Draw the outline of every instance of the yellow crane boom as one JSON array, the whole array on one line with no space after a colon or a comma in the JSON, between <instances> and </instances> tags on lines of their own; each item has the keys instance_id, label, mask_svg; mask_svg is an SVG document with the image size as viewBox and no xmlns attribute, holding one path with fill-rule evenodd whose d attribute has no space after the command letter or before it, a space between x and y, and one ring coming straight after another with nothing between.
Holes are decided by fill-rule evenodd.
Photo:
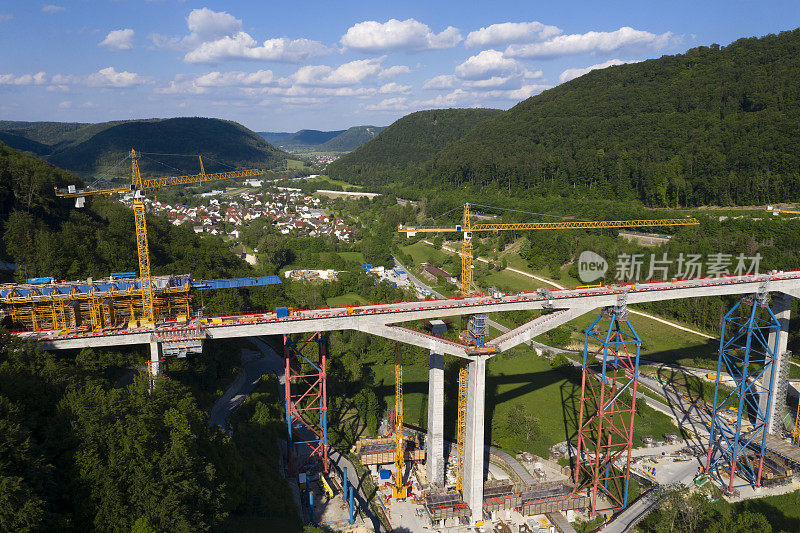
<instances>
[{"instance_id":1,"label":"yellow crane boom","mask_svg":"<svg viewBox=\"0 0 800 533\"><path fill-rule=\"evenodd\" d=\"M472 231L491 231L496 232L505 231L540 230L616 228L631 227L674 226L695 225L700 224L696 218L685 218L602 221L531 222L527 223L484 223L472 224L469 209L470 203L464 205L462 224L453 226L439 227L427 227L399 226L397 230L410 236L416 233L435 233L458 232L463 233L462 246L462 276L461 280L463 296L468 296L472 288Z\"/></svg>"},{"instance_id":2,"label":"yellow crane boom","mask_svg":"<svg viewBox=\"0 0 800 533\"><path fill-rule=\"evenodd\" d=\"M76 206L81 207L86 196L106 195L130 192L134 192L133 207L135 223L137 251L143 302L142 323L149 326L153 325L156 319L153 302L153 290L151 277L149 251L145 215L144 194L168 186L253 176L264 174L261 169L253 169L206 174L201 157L199 157L201 172L198 174L148 179L142 179L138 163L139 154L133 148L130 153L131 161L131 186L101 189L77 189L73 186L60 190L56 189L56 196L64 198L77 198Z\"/></svg>"}]
</instances>

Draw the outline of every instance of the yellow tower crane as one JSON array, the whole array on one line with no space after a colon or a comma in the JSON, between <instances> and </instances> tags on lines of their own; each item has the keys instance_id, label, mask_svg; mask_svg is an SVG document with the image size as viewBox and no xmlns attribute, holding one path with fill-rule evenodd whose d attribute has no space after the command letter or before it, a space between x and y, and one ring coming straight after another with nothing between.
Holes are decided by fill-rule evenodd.
<instances>
[{"instance_id":1,"label":"yellow tower crane","mask_svg":"<svg viewBox=\"0 0 800 533\"><path fill-rule=\"evenodd\" d=\"M264 173L259 169L252 169L209 174L205 173L202 159L199 155L200 174L143 179L140 173L138 162L139 155L133 148L130 153L132 182L130 186L101 189L77 189L73 186L56 191L56 196L66 198L76 198L76 207L83 207L86 196L94 196L133 192L133 208L135 224L137 251L143 306L141 319L142 325L152 326L156 320L152 285L144 202L145 193L152 192L167 186L255 176Z\"/></svg>"},{"instance_id":2,"label":"yellow tower crane","mask_svg":"<svg viewBox=\"0 0 800 533\"><path fill-rule=\"evenodd\" d=\"M396 499L405 499L407 496L407 487L404 481L404 454L403 423L403 375L400 344L396 343L395 374L396 379L395 410L395 482L393 488L393 497Z\"/></svg>"},{"instance_id":3,"label":"yellow tower crane","mask_svg":"<svg viewBox=\"0 0 800 533\"><path fill-rule=\"evenodd\" d=\"M462 296L469 296L473 289L472 274L472 233L480 231L491 231L495 232L504 231L575 229L616 228L635 227L672 226L696 225L700 223L696 218L610 221L577 221L555 222L503 223L483 223L473 224L470 215L470 203L464 204L462 224L448 227L425 227L399 226L398 231L411 236L417 233L439 233L454 232L463 234L461 257L462 261L462 275L461 282Z\"/></svg>"}]
</instances>

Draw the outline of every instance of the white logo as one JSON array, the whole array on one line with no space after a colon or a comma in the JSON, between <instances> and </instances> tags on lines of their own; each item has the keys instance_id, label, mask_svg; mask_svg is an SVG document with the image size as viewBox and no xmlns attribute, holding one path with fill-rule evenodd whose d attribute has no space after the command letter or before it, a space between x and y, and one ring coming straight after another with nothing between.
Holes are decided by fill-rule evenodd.
<instances>
[{"instance_id":1,"label":"white logo","mask_svg":"<svg viewBox=\"0 0 800 533\"><path fill-rule=\"evenodd\" d=\"M598 254L594 252L586 250L581 253L578 260L578 267L579 277L585 284L602 278L608 269L608 264L604 258Z\"/></svg>"}]
</instances>

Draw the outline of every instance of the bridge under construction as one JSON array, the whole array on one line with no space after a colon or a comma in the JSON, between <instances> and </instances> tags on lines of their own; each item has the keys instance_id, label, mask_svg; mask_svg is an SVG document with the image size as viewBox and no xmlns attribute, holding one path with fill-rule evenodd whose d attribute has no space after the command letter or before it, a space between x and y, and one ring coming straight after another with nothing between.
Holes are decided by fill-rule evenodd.
<instances>
[{"instance_id":1,"label":"bridge under construction","mask_svg":"<svg viewBox=\"0 0 800 533\"><path fill-rule=\"evenodd\" d=\"M322 412L326 408L324 331L356 330L430 350L428 435L426 448L428 480L443 485L444 439L444 373L441 361L442 353L465 359L467 368L465 433L462 493L473 523L482 520L484 510L484 431L486 362L492 357L582 315L601 309L612 322L598 352L584 351L584 394L589 386L606 387L605 395L583 419L587 447L579 452L582 460L605 461L606 470L594 468L576 476L576 488L595 498L616 477L619 470L627 488L626 457L629 467L632 442L633 404L628 402L625 412L630 412L630 424L624 427L622 444L613 449L590 443L588 436L603 432L602 421L613 424L613 414L622 411L614 404L627 390L635 395L640 341L630 350L622 346L622 328L613 328L626 320L626 305L683 298L740 295L745 322L730 323L727 347L720 348L745 359L729 366L721 356L717 382L718 392L721 371L727 370L737 383L733 395L715 398L714 415L733 406L738 409L738 418L730 423L717 416L712 432L708 468L733 488L734 477L752 485L760 484L760 466L747 458L766 451L768 435L775 433L779 422L775 413L785 397L786 381L779 371L789 356L786 350L791 299L800 297L800 270L768 273L559 290L470 296L455 298L304 310L289 313L271 312L163 321L150 327L129 323L115 329L30 328L16 335L39 343L43 349L57 350L142 344L150 347L150 373L156 377L166 356L198 352L204 340L273 335L284 336L287 348L287 391L291 383L290 355L302 355L303 347L292 343L289 334L311 334L305 344L318 343L321 361L316 361L315 394ZM515 310L538 311L542 313L525 324L486 342L486 350L472 351L467 343L451 341L401 325L405 322ZM316 429L315 451L322 456L327 452L327 430L323 427ZM10 291L3 297L54 299L40 291L33 295ZM756 321L757 311L769 314L761 327ZM764 346L756 357L756 336ZM625 493L619 503L622 508L627 504ZM757 415L747 420L754 406ZM128 290L136 293L135 283Z\"/></svg>"}]
</instances>

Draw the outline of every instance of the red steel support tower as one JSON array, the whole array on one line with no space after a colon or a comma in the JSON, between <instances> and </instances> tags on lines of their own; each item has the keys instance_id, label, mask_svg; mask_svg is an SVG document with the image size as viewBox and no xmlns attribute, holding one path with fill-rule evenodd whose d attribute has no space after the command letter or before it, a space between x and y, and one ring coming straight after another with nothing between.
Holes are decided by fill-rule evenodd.
<instances>
[{"instance_id":1,"label":"red steel support tower","mask_svg":"<svg viewBox=\"0 0 800 533\"><path fill-rule=\"evenodd\" d=\"M583 358L580 412L578 420L578 441L575 472L576 491L587 490L590 501L591 514L596 515L599 495L605 495L612 509L626 508L632 444L641 340L627 318L625 305L604 309L586 331ZM610 321L608 327L599 327L598 323L605 317ZM590 340L601 346L590 354Z\"/></svg>"},{"instance_id":2,"label":"red steel support tower","mask_svg":"<svg viewBox=\"0 0 800 533\"><path fill-rule=\"evenodd\" d=\"M326 473L329 467L328 454L326 366L327 348L325 338L321 333L317 332L306 340L292 340L288 335L284 335L285 375L285 400L288 437L290 471L298 472L305 463L315 458Z\"/></svg>"}]
</instances>

